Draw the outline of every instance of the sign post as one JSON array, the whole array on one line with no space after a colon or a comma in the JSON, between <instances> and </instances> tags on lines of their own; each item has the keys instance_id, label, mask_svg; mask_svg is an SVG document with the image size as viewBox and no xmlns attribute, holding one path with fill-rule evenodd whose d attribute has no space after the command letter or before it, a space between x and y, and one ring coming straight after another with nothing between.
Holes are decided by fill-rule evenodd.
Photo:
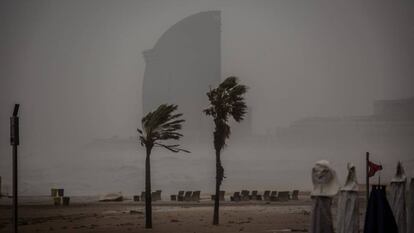
<instances>
[{"instance_id":1,"label":"sign post","mask_svg":"<svg viewBox=\"0 0 414 233\"><path fill-rule=\"evenodd\" d=\"M14 233L18 233L18 168L17 151L17 147L19 144L19 120L18 116L19 104L15 104L12 117L10 117L10 143L12 147L13 173L13 209L12 213L13 225L13 231Z\"/></svg>"}]
</instances>

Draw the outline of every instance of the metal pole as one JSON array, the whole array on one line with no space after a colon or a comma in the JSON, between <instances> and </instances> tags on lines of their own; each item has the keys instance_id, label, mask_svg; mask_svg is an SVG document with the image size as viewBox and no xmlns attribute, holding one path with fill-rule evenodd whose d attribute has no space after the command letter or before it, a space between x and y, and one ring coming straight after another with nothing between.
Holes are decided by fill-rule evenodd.
<instances>
[{"instance_id":1,"label":"metal pole","mask_svg":"<svg viewBox=\"0 0 414 233\"><path fill-rule=\"evenodd\" d=\"M15 104L12 117L10 119L10 142L12 146L13 174L13 208L12 213L13 229L13 233L18 233L18 168L17 147L19 144L19 119L17 115L18 113L19 108L19 104Z\"/></svg>"},{"instance_id":2,"label":"metal pole","mask_svg":"<svg viewBox=\"0 0 414 233\"><path fill-rule=\"evenodd\" d=\"M17 151L17 145L13 145L13 214L13 232L16 233L18 232L18 176Z\"/></svg>"},{"instance_id":3,"label":"metal pole","mask_svg":"<svg viewBox=\"0 0 414 233\"><path fill-rule=\"evenodd\" d=\"M366 152L366 202L367 206L368 206L370 186L369 183L369 152Z\"/></svg>"}]
</instances>

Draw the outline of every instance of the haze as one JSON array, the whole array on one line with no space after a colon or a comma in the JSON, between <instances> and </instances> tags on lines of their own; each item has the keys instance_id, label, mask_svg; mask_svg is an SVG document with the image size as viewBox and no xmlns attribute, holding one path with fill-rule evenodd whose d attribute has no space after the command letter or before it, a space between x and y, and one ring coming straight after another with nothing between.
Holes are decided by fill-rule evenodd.
<instances>
[{"instance_id":1,"label":"haze","mask_svg":"<svg viewBox=\"0 0 414 233\"><path fill-rule=\"evenodd\" d=\"M9 119L13 104L21 103L20 186L23 195L47 194L52 186L65 187L69 195L89 195L115 191L138 193L144 189L143 151L138 142L136 130L144 113L142 103L145 62L142 52L153 48L159 38L172 26L186 17L205 11L221 11L221 79L233 74L250 87L246 100L250 108L249 133L246 138L236 130L223 155L227 178L223 188L229 190L274 187L278 190L294 188L309 189L311 182L309 178L310 168L317 159L326 159L331 161L343 180L347 161L357 165L359 180L363 181L363 164L365 151L371 151L376 161L381 161L386 168L383 173L384 181L390 179L398 160L403 161L409 176L413 176L414 118L410 115L404 119L404 127L391 132L393 139L380 143L345 141L341 135L337 140L321 140L313 147L297 137L287 139L287 144L273 136L281 129L289 129L295 122L312 117L342 118L374 115L373 103L377 100L407 99L414 96L414 2L377 0L361 1L263 1L221 0L201 1L197 0L139 1L15 1L2 0L0 4L0 175L7 187L11 179L11 149L9 145ZM172 192L183 189L210 191L214 188L214 157L211 138L195 142L186 140L183 145L193 152L189 155L177 154L156 150L153 156L154 189ZM355 137L353 131L344 133L349 138ZM297 138L301 143L292 145Z\"/></svg>"}]
</instances>

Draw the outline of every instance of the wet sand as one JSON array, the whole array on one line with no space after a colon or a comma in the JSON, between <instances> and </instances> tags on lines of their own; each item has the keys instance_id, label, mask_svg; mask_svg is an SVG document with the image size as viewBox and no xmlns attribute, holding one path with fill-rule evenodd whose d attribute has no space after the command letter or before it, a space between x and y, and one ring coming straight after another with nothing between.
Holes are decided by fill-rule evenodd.
<instances>
[{"instance_id":1,"label":"wet sand","mask_svg":"<svg viewBox=\"0 0 414 233\"><path fill-rule=\"evenodd\" d=\"M212 226L213 201L205 200L198 203L187 203L163 201L155 202L153 206L153 230L144 229L145 222L144 215L144 203L128 201L114 203L110 202L101 203L97 202L74 203L69 206L54 206L49 203L37 202L22 205L19 209L21 219L19 229L21 233L30 232L94 232L99 233L122 232L187 233L222 232L220 233L247 232L257 233L262 232L286 232L290 229L295 232L307 232L310 216L311 201L308 197L298 201L278 202L250 201L234 203L227 201L223 202L220 211L220 226ZM10 206L0 202L0 232L10 232Z\"/></svg>"}]
</instances>

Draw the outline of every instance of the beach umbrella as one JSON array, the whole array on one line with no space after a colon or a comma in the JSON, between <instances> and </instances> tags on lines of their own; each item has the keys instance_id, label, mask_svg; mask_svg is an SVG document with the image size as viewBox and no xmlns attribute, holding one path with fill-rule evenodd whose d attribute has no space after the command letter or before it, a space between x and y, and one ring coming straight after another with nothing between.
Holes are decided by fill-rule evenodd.
<instances>
[{"instance_id":1,"label":"beach umbrella","mask_svg":"<svg viewBox=\"0 0 414 233\"><path fill-rule=\"evenodd\" d=\"M386 190L385 186L378 185L374 185L371 192L366 212L364 229L364 233L398 233L398 228L395 220L390 206L386 197Z\"/></svg>"},{"instance_id":2,"label":"beach umbrella","mask_svg":"<svg viewBox=\"0 0 414 233\"><path fill-rule=\"evenodd\" d=\"M409 233L414 233L414 178L411 178L409 193L409 216L408 220L409 226Z\"/></svg>"},{"instance_id":3,"label":"beach umbrella","mask_svg":"<svg viewBox=\"0 0 414 233\"><path fill-rule=\"evenodd\" d=\"M394 215L397 224L399 229L399 233L407 233L407 224L406 201L406 181L407 179L405 175L404 169L400 161L399 163L398 161L396 174L391 181L390 188L389 199L390 205Z\"/></svg>"},{"instance_id":4,"label":"beach umbrella","mask_svg":"<svg viewBox=\"0 0 414 233\"><path fill-rule=\"evenodd\" d=\"M316 163L312 170L312 176L313 190L311 194L313 201L312 214L310 228L310 233L333 233L333 223L331 210L332 202L332 197L336 195L338 191L339 187L337 178L336 173L330 166L329 162L324 160L316 162Z\"/></svg>"},{"instance_id":5,"label":"beach umbrella","mask_svg":"<svg viewBox=\"0 0 414 233\"><path fill-rule=\"evenodd\" d=\"M338 204L337 222L337 226L336 233L359 233L359 208L358 189L358 185L356 177L356 169L354 165L348 163L348 173L346 181L344 187L342 187L339 193Z\"/></svg>"}]
</instances>

